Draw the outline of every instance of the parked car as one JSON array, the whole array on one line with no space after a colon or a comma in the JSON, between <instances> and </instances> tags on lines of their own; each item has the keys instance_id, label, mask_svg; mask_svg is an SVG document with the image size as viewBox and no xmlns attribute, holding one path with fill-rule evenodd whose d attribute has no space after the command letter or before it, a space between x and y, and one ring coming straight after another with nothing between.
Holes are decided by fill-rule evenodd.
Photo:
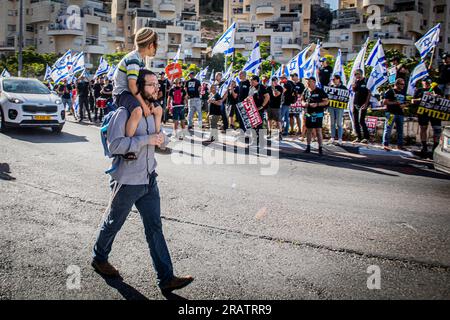
<instances>
[{"instance_id":1,"label":"parked car","mask_svg":"<svg viewBox=\"0 0 450 320\"><path fill-rule=\"evenodd\" d=\"M8 77L6 78L0 78L0 132L5 132L12 127L50 127L54 133L60 133L65 123L65 111L60 97L53 93L42 83L36 79L28 78Z\"/></svg>"},{"instance_id":2,"label":"parked car","mask_svg":"<svg viewBox=\"0 0 450 320\"><path fill-rule=\"evenodd\" d=\"M450 126L446 126L443 130L438 147L434 150L434 163L435 169L450 174Z\"/></svg>"}]
</instances>

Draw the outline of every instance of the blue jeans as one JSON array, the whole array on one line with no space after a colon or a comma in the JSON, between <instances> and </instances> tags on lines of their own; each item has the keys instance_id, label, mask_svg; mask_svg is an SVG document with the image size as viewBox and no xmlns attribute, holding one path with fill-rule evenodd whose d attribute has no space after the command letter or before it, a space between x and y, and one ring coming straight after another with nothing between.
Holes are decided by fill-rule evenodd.
<instances>
[{"instance_id":1,"label":"blue jeans","mask_svg":"<svg viewBox=\"0 0 450 320\"><path fill-rule=\"evenodd\" d=\"M281 120L283 127L283 133L284 135L288 135L289 133L290 119L289 114L290 109L290 105L282 105L281 110Z\"/></svg>"},{"instance_id":2,"label":"blue jeans","mask_svg":"<svg viewBox=\"0 0 450 320\"><path fill-rule=\"evenodd\" d=\"M343 133L343 117L344 109L329 107L331 108L328 108L330 115L330 124L331 138L335 140L336 132L336 126L338 130L338 139L342 141Z\"/></svg>"},{"instance_id":3,"label":"blue jeans","mask_svg":"<svg viewBox=\"0 0 450 320\"><path fill-rule=\"evenodd\" d=\"M114 239L126 220L131 210L134 204L140 213L144 226L146 238L155 270L157 274L158 286L163 286L173 278L173 269L170 256L162 230L162 226L160 214L160 199L155 172L151 177L149 185L122 185L112 202L111 208L108 216L103 223L93 250L93 257L96 261L103 262L108 261L108 257L111 250Z\"/></svg>"},{"instance_id":4,"label":"blue jeans","mask_svg":"<svg viewBox=\"0 0 450 320\"><path fill-rule=\"evenodd\" d=\"M389 146L392 130L395 124L397 132L397 145L400 147L404 146L403 145L403 134L404 116L402 115L397 115L391 114L388 112L385 113L386 118L384 131L383 138L383 145L385 146Z\"/></svg>"}]
</instances>

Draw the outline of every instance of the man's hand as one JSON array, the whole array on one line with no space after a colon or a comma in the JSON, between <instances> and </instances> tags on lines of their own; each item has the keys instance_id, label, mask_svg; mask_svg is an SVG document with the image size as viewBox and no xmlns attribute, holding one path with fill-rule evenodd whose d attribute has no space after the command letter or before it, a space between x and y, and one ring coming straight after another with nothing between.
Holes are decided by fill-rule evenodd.
<instances>
[{"instance_id":1,"label":"man's hand","mask_svg":"<svg viewBox=\"0 0 450 320\"><path fill-rule=\"evenodd\" d=\"M141 107L143 111L144 116L147 117L150 115L151 115L152 111L150 107L148 106L150 105L145 104L142 106Z\"/></svg>"},{"instance_id":2,"label":"man's hand","mask_svg":"<svg viewBox=\"0 0 450 320\"><path fill-rule=\"evenodd\" d=\"M159 134L155 134L151 135L149 140L149 144L155 146L159 146L163 144L164 142L164 134L160 133Z\"/></svg>"}]
</instances>

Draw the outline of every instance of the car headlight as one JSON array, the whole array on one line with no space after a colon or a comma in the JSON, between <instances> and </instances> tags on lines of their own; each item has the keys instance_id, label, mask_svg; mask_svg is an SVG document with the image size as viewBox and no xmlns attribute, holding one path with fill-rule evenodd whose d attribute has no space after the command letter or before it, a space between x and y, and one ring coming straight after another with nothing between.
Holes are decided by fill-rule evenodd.
<instances>
[{"instance_id":1,"label":"car headlight","mask_svg":"<svg viewBox=\"0 0 450 320\"><path fill-rule=\"evenodd\" d=\"M57 104L61 104L62 102L62 100L58 99L54 102Z\"/></svg>"},{"instance_id":2,"label":"car headlight","mask_svg":"<svg viewBox=\"0 0 450 320\"><path fill-rule=\"evenodd\" d=\"M24 102L17 98L8 98L8 101L12 103L19 104L23 103Z\"/></svg>"}]
</instances>

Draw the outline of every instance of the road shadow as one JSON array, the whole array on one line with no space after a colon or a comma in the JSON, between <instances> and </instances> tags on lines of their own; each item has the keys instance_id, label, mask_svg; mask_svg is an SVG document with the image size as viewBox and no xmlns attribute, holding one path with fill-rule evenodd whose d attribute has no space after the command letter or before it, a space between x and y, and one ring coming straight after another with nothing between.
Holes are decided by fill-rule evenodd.
<instances>
[{"instance_id":1,"label":"road shadow","mask_svg":"<svg viewBox=\"0 0 450 320\"><path fill-rule=\"evenodd\" d=\"M17 179L9 174L11 173L9 164L5 163L0 163L0 178L1 180L5 180L10 181L10 180L14 180Z\"/></svg>"},{"instance_id":2,"label":"road shadow","mask_svg":"<svg viewBox=\"0 0 450 320\"><path fill-rule=\"evenodd\" d=\"M82 136L74 135L70 133L64 132L64 128L61 133L57 134L52 132L50 128L22 128L18 129L14 128L7 132L6 135L14 139L28 142L37 143L69 143L88 142L86 136Z\"/></svg>"},{"instance_id":3,"label":"road shadow","mask_svg":"<svg viewBox=\"0 0 450 320\"><path fill-rule=\"evenodd\" d=\"M107 277L95 271L97 274L101 276L106 283L107 284L111 287L115 289L122 295L125 300L136 301L144 301L149 300L149 299L133 287L125 282L124 282L122 277Z\"/></svg>"}]
</instances>

